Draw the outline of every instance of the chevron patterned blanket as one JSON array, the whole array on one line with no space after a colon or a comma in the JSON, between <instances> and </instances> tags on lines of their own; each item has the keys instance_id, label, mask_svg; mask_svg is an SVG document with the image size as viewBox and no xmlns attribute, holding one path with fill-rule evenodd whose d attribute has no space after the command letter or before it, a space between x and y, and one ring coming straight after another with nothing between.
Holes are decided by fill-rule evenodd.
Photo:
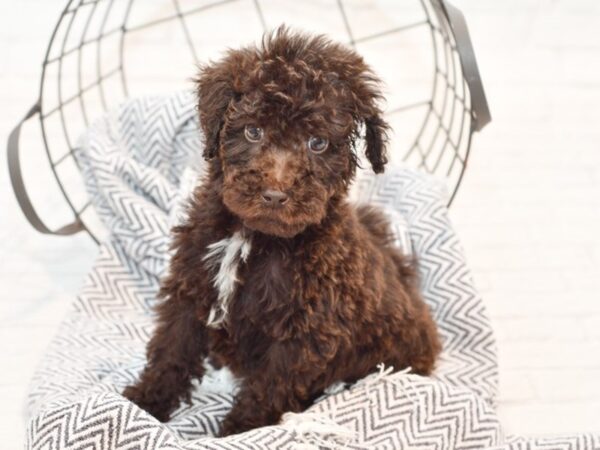
<instances>
[{"instance_id":1,"label":"chevron patterned blanket","mask_svg":"<svg viewBox=\"0 0 600 450\"><path fill-rule=\"evenodd\" d=\"M386 367L353 385L333 387L305 413L285 415L280 424L221 439L214 437L219 423L232 404L232 381L226 371L212 371L194 390L191 404L182 405L169 423L161 423L122 397L119 392L136 378L144 364L144 347L153 327L152 311L159 280L169 260L169 229L178 219L181 203L201 166L199 156L200 138L192 94L180 93L171 96L130 100L97 121L83 136L77 156L92 201L108 232L108 237L100 246L97 261L34 377L28 399L27 447L33 449L314 449L322 448L373 449L423 448L436 449L600 448L600 436L585 435L535 440L505 438L496 415L497 369L494 338L484 306L473 285L459 242L448 220L443 187L428 177L406 169L388 169L385 175L360 174L353 190L358 201L368 201L393 210L399 241L418 257L423 294L433 313L443 339L444 349L437 371L431 379L404 372L393 373Z\"/></svg>"}]
</instances>

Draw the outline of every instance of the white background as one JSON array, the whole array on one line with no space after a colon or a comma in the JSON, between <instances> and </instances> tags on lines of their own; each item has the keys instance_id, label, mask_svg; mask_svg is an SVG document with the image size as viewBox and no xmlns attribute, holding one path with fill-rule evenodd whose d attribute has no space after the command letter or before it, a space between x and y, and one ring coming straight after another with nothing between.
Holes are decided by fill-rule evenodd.
<instances>
[{"instance_id":1,"label":"white background","mask_svg":"<svg viewBox=\"0 0 600 450\"><path fill-rule=\"evenodd\" d=\"M501 386L500 417L509 434L552 434L600 429L600 0L453 0L467 18L494 119L493 123L475 138L467 175L450 214L461 235L476 283L489 308L499 343ZM64 239L41 236L27 224L13 199L3 155L0 165L0 437L3 449L22 447L24 426L23 405L29 379L48 342L92 264L96 248L85 235ZM36 99L43 53L63 2L58 0L0 0L0 141L2 149L11 129ZM43 159L32 163L33 179L48 167Z\"/></svg>"}]
</instances>

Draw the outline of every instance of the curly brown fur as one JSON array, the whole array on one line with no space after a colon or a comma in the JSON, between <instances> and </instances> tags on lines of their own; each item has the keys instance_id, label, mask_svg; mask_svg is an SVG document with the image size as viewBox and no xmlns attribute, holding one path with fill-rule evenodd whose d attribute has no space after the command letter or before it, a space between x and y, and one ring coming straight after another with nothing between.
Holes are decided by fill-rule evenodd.
<instances>
[{"instance_id":1,"label":"curly brown fur","mask_svg":"<svg viewBox=\"0 0 600 450\"><path fill-rule=\"evenodd\" d=\"M440 347L436 327L418 291L416 275L409 261L391 244L390 227L380 212L369 207L353 208L345 199L357 166L357 145L364 127L365 153L375 172L382 172L385 164L386 124L376 103L380 97L376 78L358 54L321 36L310 37L281 28L264 39L262 46L230 51L222 61L202 68L198 81L199 109L209 168L207 176L195 190L186 222L173 230L175 254L159 294L164 300L158 308L158 326L147 348L148 363L137 384L126 389L124 395L164 422L183 399L189 399L192 378L203 377L203 360L210 356L218 365L227 365L242 381L232 409L223 422L220 435L226 435L277 422L284 411L302 411L334 381L358 381L382 362L399 370L410 365L416 374L430 374ZM306 144L311 136L329 140L328 148L317 155ZM233 248L233 236L239 241L229 274L223 248ZM259 142L251 142L245 135L247 125L264 131ZM271 189L288 196L277 205L264 196ZM223 297L228 299L226 312L215 325L214 318Z\"/></svg>"}]
</instances>

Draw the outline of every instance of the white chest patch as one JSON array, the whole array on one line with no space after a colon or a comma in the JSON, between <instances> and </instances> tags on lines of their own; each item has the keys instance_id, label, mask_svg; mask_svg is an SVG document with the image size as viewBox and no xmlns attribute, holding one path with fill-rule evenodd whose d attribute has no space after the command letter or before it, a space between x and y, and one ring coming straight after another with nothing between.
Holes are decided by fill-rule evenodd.
<instances>
[{"instance_id":1,"label":"white chest patch","mask_svg":"<svg viewBox=\"0 0 600 450\"><path fill-rule=\"evenodd\" d=\"M211 308L207 322L207 326L215 328L221 327L228 314L229 304L235 291L235 287L239 280L237 277L240 261L245 262L251 250L251 242L244 237L241 232L237 231L231 236L211 244L207 247L208 252L203 259L209 269L216 270L216 273L213 279L213 285L216 289L218 293L217 301Z\"/></svg>"}]
</instances>

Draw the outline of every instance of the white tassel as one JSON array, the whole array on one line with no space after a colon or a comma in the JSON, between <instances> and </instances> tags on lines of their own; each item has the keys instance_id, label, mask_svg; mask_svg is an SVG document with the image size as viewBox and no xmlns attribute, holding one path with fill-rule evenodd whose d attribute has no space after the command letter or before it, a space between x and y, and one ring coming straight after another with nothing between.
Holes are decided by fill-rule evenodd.
<instances>
[{"instance_id":1,"label":"white tassel","mask_svg":"<svg viewBox=\"0 0 600 450\"><path fill-rule=\"evenodd\" d=\"M333 449L346 448L349 443L357 437L356 432L338 424L325 414L313 412L296 413L288 412L283 415L281 424L290 426L296 434L297 441L293 443L291 448L295 450L319 450L323 448ZM323 439L327 436L328 440Z\"/></svg>"},{"instance_id":2,"label":"white tassel","mask_svg":"<svg viewBox=\"0 0 600 450\"><path fill-rule=\"evenodd\" d=\"M377 365L379 372L371 374L354 384L351 389L353 390L364 386L365 392L371 406L376 401L374 393L370 390L380 381L394 384L407 391L408 397L414 405L421 406L421 398L413 385L407 377L403 377L400 375L408 375L413 370L410 366L404 369L394 373L393 365L385 368L384 362ZM407 385L404 384L408 381ZM408 390L406 389L408 385Z\"/></svg>"}]
</instances>

